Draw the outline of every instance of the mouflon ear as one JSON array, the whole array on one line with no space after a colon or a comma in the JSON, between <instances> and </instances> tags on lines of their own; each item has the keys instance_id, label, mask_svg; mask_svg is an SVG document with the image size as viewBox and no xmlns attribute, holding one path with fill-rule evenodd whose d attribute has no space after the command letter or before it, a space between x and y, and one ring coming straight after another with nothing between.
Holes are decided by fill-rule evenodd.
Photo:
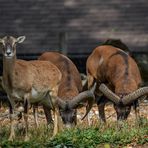
<instances>
[{"instance_id":1,"label":"mouflon ear","mask_svg":"<svg viewBox=\"0 0 148 148\"><path fill-rule=\"evenodd\" d=\"M16 41L18 43L22 43L25 39L26 37L25 36L21 36L17 38Z\"/></svg>"}]
</instances>

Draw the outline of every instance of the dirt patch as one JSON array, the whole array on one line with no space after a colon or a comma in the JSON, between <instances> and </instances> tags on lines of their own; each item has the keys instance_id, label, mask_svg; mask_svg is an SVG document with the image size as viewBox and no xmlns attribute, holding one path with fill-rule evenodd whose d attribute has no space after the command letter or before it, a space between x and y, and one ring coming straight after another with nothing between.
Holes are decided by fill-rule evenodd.
<instances>
[{"instance_id":1,"label":"dirt patch","mask_svg":"<svg viewBox=\"0 0 148 148\"><path fill-rule=\"evenodd\" d=\"M78 109L78 116L77 114L78 120L78 124L81 123L85 123L86 127L88 124L94 125L92 124L97 124L99 121L99 116L98 109L96 105L94 105L89 114L83 121L81 119L85 113L85 107ZM0 108L0 124L1 126L10 124L9 123L9 112L7 107L4 107ZM116 114L112 104L109 104L105 106L105 111L107 122L110 121L116 121ZM141 104L140 102L140 108L139 106L140 112L140 116L144 118L148 119L148 114L147 109L148 111L148 103L146 102L147 103L142 102ZM44 112L41 106L38 109L38 118L39 124L46 124L46 121L45 117ZM30 109L29 114L29 124L30 126L34 126L35 124L33 113L33 109ZM128 118L128 122L132 122L135 121L135 114L133 109L132 109L130 114Z\"/></svg>"}]
</instances>

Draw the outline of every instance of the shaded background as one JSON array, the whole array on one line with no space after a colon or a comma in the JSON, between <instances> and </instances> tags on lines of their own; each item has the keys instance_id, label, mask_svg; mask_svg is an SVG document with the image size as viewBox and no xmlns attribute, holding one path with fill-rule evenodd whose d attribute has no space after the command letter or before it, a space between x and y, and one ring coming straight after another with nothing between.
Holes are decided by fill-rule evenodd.
<instances>
[{"instance_id":1,"label":"shaded background","mask_svg":"<svg viewBox=\"0 0 148 148\"><path fill-rule=\"evenodd\" d=\"M78 0L12 0L0 0L0 37L3 37L5 35L12 35L16 37L22 35L26 35L26 41L22 44L18 45L17 53L19 58L28 59L36 59L38 55L39 55L45 51L52 51L54 50L63 52L69 56L75 63L80 71L81 72L85 72L85 63L88 56L95 47L99 45L104 41L109 38L121 39L129 48L133 56L137 61L140 67L145 84L148 83L148 0L125 0L127 1L119 0ZM2 62L1 64L1 74L2 72Z\"/></svg>"}]
</instances>

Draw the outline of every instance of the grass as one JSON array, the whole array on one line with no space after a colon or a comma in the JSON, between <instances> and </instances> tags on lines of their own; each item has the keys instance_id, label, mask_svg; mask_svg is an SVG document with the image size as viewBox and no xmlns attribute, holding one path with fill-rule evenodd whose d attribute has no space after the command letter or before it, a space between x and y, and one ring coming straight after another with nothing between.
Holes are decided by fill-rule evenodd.
<instances>
[{"instance_id":1,"label":"grass","mask_svg":"<svg viewBox=\"0 0 148 148\"><path fill-rule=\"evenodd\" d=\"M58 148L92 148L103 147L107 148L114 147L124 147L128 145L143 145L148 144L148 120L144 118L140 121L140 126L139 126L135 124L122 123L122 128L117 127L116 123L109 123L105 125L98 125L84 128L84 125L82 124L75 128L70 130L65 130L52 139L51 138L51 133L53 132L44 125L41 126L37 129L31 128L29 132L30 134L30 141L26 142L23 141L23 134L22 130L17 129L16 133L17 133L16 137L17 137L15 141L10 143L7 139L9 135L9 131L8 126L2 126L0 130L0 147L18 147L29 148L27 147L36 148L41 147Z\"/></svg>"}]
</instances>

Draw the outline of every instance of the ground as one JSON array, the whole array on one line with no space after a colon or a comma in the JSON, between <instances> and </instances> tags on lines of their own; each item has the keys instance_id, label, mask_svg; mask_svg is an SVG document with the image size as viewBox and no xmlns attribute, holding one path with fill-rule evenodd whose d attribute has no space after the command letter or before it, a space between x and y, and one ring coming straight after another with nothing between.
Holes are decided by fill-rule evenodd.
<instances>
[{"instance_id":1,"label":"ground","mask_svg":"<svg viewBox=\"0 0 148 148\"><path fill-rule=\"evenodd\" d=\"M10 122L9 124L8 108L6 107L1 107L0 110L0 135L1 133L3 128L5 127L9 127ZM116 114L112 104L107 104L105 108L105 111L108 124L110 122L116 122ZM95 104L94 106L91 110L89 114L90 123L90 127L98 124L99 121L98 114L97 106ZM82 122L81 118L84 114L85 112L85 108L80 108L82 109L78 109L78 127L82 125L83 125L83 129L85 126L87 129L88 125L88 120L87 116ZM140 103L140 114L142 118L148 119L148 112L147 114L148 106L148 102L145 101ZM46 122L43 110L42 111L42 107L39 107L38 112L39 125L43 125L42 124L46 125ZM148 144L146 143L142 145L139 145L135 143L125 145L129 148L144 148L148 147ZM29 126L33 128L35 127L34 117L33 116L32 109L30 109L29 116ZM133 109L132 110L129 116L127 121L125 122L131 123L135 123L135 115ZM19 127L19 124L17 124L17 127ZM148 135L144 135L147 137L148 139ZM148 131L147 132L148 134Z\"/></svg>"}]
</instances>

